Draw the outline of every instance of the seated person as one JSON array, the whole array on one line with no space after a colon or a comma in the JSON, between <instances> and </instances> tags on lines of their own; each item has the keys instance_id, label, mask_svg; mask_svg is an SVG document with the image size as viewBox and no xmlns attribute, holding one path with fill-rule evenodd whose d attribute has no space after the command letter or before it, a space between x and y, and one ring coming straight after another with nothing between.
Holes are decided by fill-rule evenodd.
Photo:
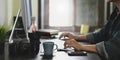
<instances>
[{"instance_id":1,"label":"seated person","mask_svg":"<svg viewBox=\"0 0 120 60\"><path fill-rule=\"evenodd\" d=\"M98 32L92 33L88 33L90 34L84 35L76 36L69 33L65 33L61 34L59 38L66 37L70 38L69 39L65 41L64 46L65 48L72 47L76 49L77 50L83 50L92 52L97 53L98 53L103 60L120 60L120 56L119 58L120 54L120 0L107 0L107 2L113 2L113 3L116 7L110 17L106 25ZM94 43L95 43L97 44L87 45L80 44L75 40L84 40Z\"/></svg>"}]
</instances>

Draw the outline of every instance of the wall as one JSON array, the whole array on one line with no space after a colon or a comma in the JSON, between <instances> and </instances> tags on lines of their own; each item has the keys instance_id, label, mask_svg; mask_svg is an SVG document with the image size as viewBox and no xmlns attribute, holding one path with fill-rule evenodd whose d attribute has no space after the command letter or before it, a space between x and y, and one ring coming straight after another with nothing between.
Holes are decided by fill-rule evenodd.
<instances>
[{"instance_id":1,"label":"wall","mask_svg":"<svg viewBox=\"0 0 120 60\"><path fill-rule=\"evenodd\" d=\"M12 25L13 19L13 17L17 15L18 10L20 7L20 2L19 4L20 0L5 0L6 5L5 3L6 7L5 5L6 11L5 9L6 13L6 17L5 15L6 20L4 22L5 25L12 26L13 24Z\"/></svg>"},{"instance_id":2,"label":"wall","mask_svg":"<svg viewBox=\"0 0 120 60\"><path fill-rule=\"evenodd\" d=\"M76 0L76 21L75 25L78 26L80 26L82 24L87 24L91 26L96 26L97 25L98 15L98 11L97 13L98 9L98 0Z\"/></svg>"},{"instance_id":3,"label":"wall","mask_svg":"<svg viewBox=\"0 0 120 60\"><path fill-rule=\"evenodd\" d=\"M6 9L7 14L6 12L7 18L7 19L5 23L6 24L10 25L8 26L12 25L11 22L13 14L12 9L13 11L13 5L12 7L13 1L14 0L8 0L6 1L7 5L6 3L7 6L6 7L7 11Z\"/></svg>"},{"instance_id":4,"label":"wall","mask_svg":"<svg viewBox=\"0 0 120 60\"><path fill-rule=\"evenodd\" d=\"M0 0L0 25L3 25L5 20L6 20L6 0Z\"/></svg>"},{"instance_id":5,"label":"wall","mask_svg":"<svg viewBox=\"0 0 120 60\"><path fill-rule=\"evenodd\" d=\"M5 22L5 24L12 25L14 24L12 24L13 20L13 17L17 15L18 11L20 8L20 0L7 0L6 3L7 3L6 6L6 10L7 14L6 12L6 18L7 18ZM32 10L33 17L35 17L36 22L35 22L37 26L38 14L38 8L37 10L38 5L37 7L38 3L37 1L39 0L32 0L32 8L33 12ZM5 0L3 0L3 1L4 1Z\"/></svg>"}]
</instances>

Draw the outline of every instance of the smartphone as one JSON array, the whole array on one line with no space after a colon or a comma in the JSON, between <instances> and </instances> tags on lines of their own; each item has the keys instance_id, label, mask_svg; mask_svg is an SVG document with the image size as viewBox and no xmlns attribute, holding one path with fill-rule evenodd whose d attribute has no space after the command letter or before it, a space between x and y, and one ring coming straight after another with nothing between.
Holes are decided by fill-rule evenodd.
<instances>
[{"instance_id":1,"label":"smartphone","mask_svg":"<svg viewBox=\"0 0 120 60\"><path fill-rule=\"evenodd\" d=\"M73 52L68 52L68 55L71 56L87 56L87 52L85 51L75 51Z\"/></svg>"}]
</instances>

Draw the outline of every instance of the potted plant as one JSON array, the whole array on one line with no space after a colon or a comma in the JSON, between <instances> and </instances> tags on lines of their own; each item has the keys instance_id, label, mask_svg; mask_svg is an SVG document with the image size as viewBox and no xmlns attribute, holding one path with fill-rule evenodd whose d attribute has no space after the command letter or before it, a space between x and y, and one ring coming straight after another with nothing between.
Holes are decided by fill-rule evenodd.
<instances>
[{"instance_id":1,"label":"potted plant","mask_svg":"<svg viewBox=\"0 0 120 60\"><path fill-rule=\"evenodd\" d=\"M1 55L4 51L4 45L6 38L7 40L8 32L9 30L7 26L2 25L1 27L0 25L0 53Z\"/></svg>"}]
</instances>

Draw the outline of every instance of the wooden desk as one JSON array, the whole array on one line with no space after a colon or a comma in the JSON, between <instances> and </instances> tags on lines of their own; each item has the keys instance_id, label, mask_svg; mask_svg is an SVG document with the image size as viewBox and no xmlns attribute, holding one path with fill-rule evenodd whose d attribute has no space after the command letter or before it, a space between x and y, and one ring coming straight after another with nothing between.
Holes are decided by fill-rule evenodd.
<instances>
[{"instance_id":1,"label":"wooden desk","mask_svg":"<svg viewBox=\"0 0 120 60\"><path fill-rule=\"evenodd\" d=\"M88 53L87 56L69 56L66 52L62 51L57 51L59 52L54 53L54 57L50 60L102 60L100 58L97 54L93 53ZM42 45L42 43L47 41L51 41L58 45L58 48L62 48L61 49L65 47L63 45L64 43L65 42L58 39L41 39L41 47ZM41 58L42 57L37 58L40 60ZM43 49L42 47L40 48ZM43 58L42 60L44 60ZM83 42L83 44L84 44L84 43ZM41 55L41 54L40 53L40 55Z\"/></svg>"},{"instance_id":2,"label":"wooden desk","mask_svg":"<svg viewBox=\"0 0 120 60\"><path fill-rule=\"evenodd\" d=\"M9 57L9 60L101 60L99 56L97 54L93 53L88 53L87 56L68 56L68 54L66 52L62 51L57 51L53 54L54 56L50 59L44 59L42 55L44 54L40 52L43 50L42 43L47 41L51 41L58 45L58 48L62 48L60 49L64 48L63 43L64 45L64 41L60 40L56 38L54 39L40 39L41 42L40 47L39 53L37 55L33 57L32 55L32 57L28 55L29 56L23 56L25 55L21 56L19 56L15 57L17 56L13 57ZM4 60L4 55L0 55L0 60ZM83 43L82 41L81 43Z\"/></svg>"},{"instance_id":3,"label":"wooden desk","mask_svg":"<svg viewBox=\"0 0 120 60\"><path fill-rule=\"evenodd\" d=\"M99 56L96 54L92 53L88 53L87 56L68 56L68 54L67 53L63 51L59 51L53 54L55 55L50 59L44 59L43 56L40 56L44 54L40 52L43 48L41 47L43 42L49 41L56 42L54 43L58 45L58 48L63 48L64 47L63 44L65 42L58 39L40 39L41 43L40 46L40 50L37 56L33 57L27 56L22 55L25 57L10 57L9 60L101 60ZM2 55L1 57L0 55L0 60L4 60Z\"/></svg>"}]
</instances>

